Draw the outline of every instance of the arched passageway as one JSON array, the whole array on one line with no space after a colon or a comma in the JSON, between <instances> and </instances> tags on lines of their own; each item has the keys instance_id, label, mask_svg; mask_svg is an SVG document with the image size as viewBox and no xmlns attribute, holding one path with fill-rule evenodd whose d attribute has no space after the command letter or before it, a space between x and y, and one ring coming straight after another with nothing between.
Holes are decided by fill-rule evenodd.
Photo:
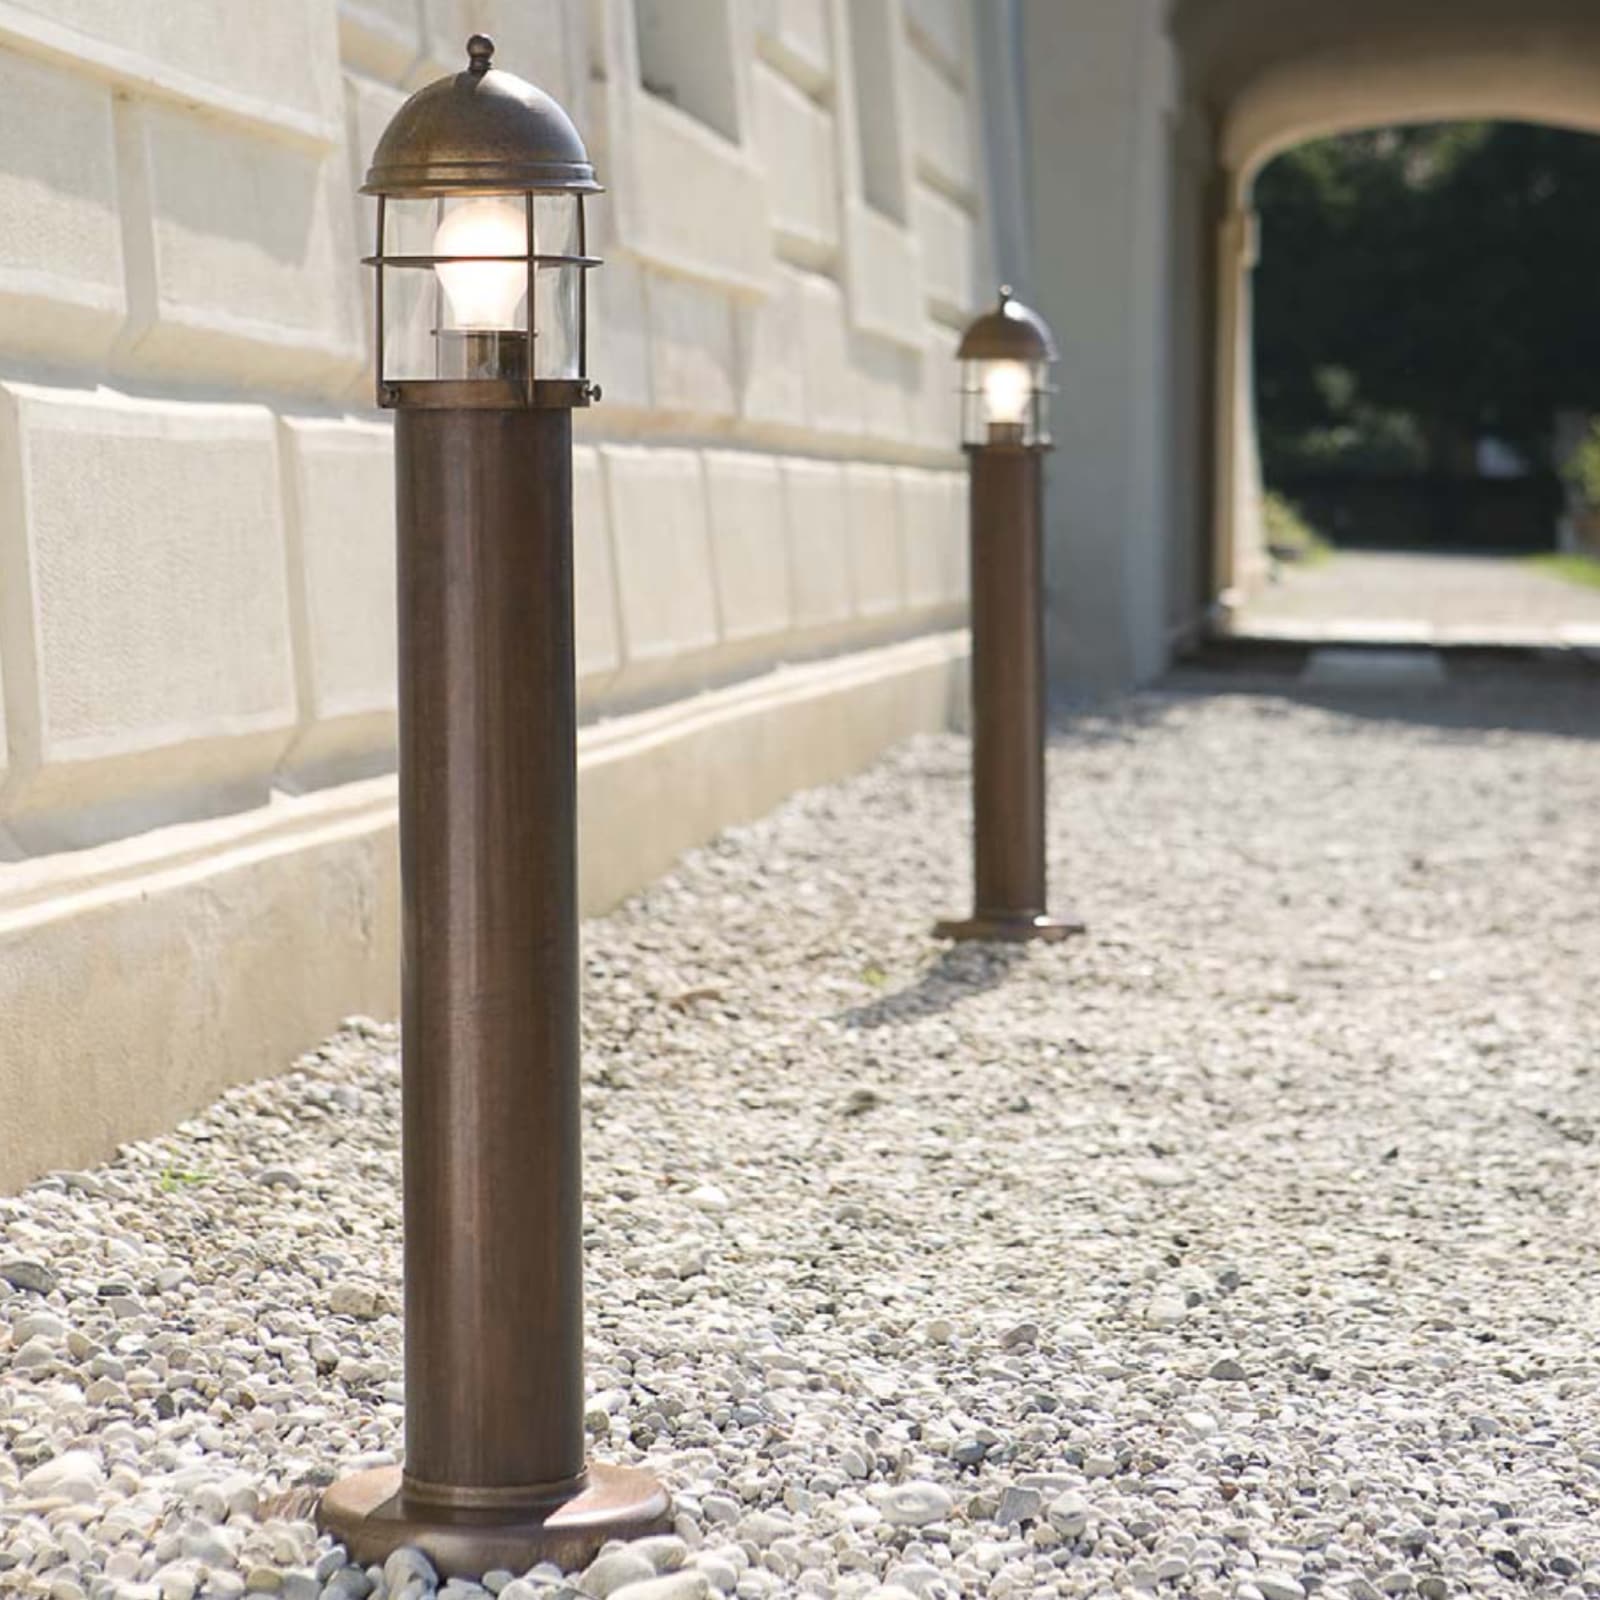
<instances>
[{"instance_id":1,"label":"arched passageway","mask_svg":"<svg viewBox=\"0 0 1600 1600\"><path fill-rule=\"evenodd\" d=\"M1253 380L1251 289L1259 242L1251 198L1256 178L1273 157L1310 139L1399 123L1505 119L1600 133L1600 20L1566 4L1514 8L1517 16L1495 19L1493 5L1415 6L1410 8L1340 7L1342 37L1330 37L1327 19L1294 27L1294 6L1271 7L1272 27L1259 0L1195 0L1180 9L1178 38L1187 20L1188 67L1214 98L1217 168L1214 388L1209 433L1213 486L1210 549L1214 594L1232 600L1259 581L1265 560L1260 459Z\"/></svg>"},{"instance_id":2,"label":"arched passageway","mask_svg":"<svg viewBox=\"0 0 1600 1600\"><path fill-rule=\"evenodd\" d=\"M999 0L1012 22L1022 148L1029 150L1023 284L1057 331L1063 354L1050 518L1052 667L1059 681L1077 687L1149 679L1261 574L1260 476L1250 379L1250 276L1258 242L1250 205L1253 178L1275 153L1319 135L1406 122L1454 119L1518 120L1600 132L1600 16L1590 0L1187 0Z\"/></svg>"}]
</instances>

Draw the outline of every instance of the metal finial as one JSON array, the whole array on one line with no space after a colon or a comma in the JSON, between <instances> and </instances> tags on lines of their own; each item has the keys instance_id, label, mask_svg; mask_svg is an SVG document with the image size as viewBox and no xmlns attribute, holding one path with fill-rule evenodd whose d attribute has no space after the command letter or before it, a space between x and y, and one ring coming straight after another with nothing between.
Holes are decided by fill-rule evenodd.
<instances>
[{"instance_id":1,"label":"metal finial","mask_svg":"<svg viewBox=\"0 0 1600 1600\"><path fill-rule=\"evenodd\" d=\"M467 42L467 51L470 63L469 70L475 75L482 75L490 69L495 47L493 39L485 34L478 33L471 36Z\"/></svg>"},{"instance_id":2,"label":"metal finial","mask_svg":"<svg viewBox=\"0 0 1600 1600\"><path fill-rule=\"evenodd\" d=\"M1001 307L1005 306L1013 299L1013 288L1008 284L1001 284L999 291L999 303Z\"/></svg>"}]
</instances>

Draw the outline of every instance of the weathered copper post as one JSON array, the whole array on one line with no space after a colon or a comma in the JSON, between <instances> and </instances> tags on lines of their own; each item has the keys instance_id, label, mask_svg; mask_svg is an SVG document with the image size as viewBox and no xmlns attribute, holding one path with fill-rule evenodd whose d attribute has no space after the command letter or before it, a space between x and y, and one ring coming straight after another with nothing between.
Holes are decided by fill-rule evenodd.
<instances>
[{"instance_id":1,"label":"weathered copper post","mask_svg":"<svg viewBox=\"0 0 1600 1600\"><path fill-rule=\"evenodd\" d=\"M971 918L939 922L936 936L959 940L1059 939L1085 930L1080 920L1047 913L1045 755L1047 692L1044 639L1043 456L1050 446L1048 369L1057 352L1045 321L1002 290L998 307L970 326L957 352L964 365L963 440L970 462L970 544L972 736L975 878L975 908Z\"/></svg>"},{"instance_id":2,"label":"weathered copper post","mask_svg":"<svg viewBox=\"0 0 1600 1600\"><path fill-rule=\"evenodd\" d=\"M648 1473L586 1463L584 1427L570 410L598 395L585 374L584 196L598 190L582 141L564 111L537 88L491 66L492 41L473 36L468 70L422 89L400 109L379 143L364 191L378 196L378 400L396 414L403 924L403 1173L407 1405L405 1465L341 1479L323 1497L318 1520L364 1563L402 1544L420 1546L447 1575L586 1562L606 1539L657 1531L669 1524L668 1496Z\"/></svg>"}]
</instances>

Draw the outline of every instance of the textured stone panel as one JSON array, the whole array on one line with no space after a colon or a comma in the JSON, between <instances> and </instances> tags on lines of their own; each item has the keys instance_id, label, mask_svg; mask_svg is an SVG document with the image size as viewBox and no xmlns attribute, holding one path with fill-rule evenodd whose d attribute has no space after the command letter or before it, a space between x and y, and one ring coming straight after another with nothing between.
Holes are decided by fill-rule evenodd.
<instances>
[{"instance_id":1,"label":"textured stone panel","mask_svg":"<svg viewBox=\"0 0 1600 1600\"><path fill-rule=\"evenodd\" d=\"M920 250L914 232L856 197L852 197L845 206L846 285L851 322L855 328L889 339L913 350L920 348L925 315Z\"/></svg>"},{"instance_id":2,"label":"textured stone panel","mask_svg":"<svg viewBox=\"0 0 1600 1600\"><path fill-rule=\"evenodd\" d=\"M961 608L966 596L966 474L903 468L897 470L907 607L919 613L951 613Z\"/></svg>"},{"instance_id":3,"label":"textured stone panel","mask_svg":"<svg viewBox=\"0 0 1600 1600\"><path fill-rule=\"evenodd\" d=\"M90 361L102 359L120 327L125 311L112 100L106 87L20 56L0 53L0 342L7 350Z\"/></svg>"},{"instance_id":4,"label":"textured stone panel","mask_svg":"<svg viewBox=\"0 0 1600 1600\"><path fill-rule=\"evenodd\" d=\"M793 459L782 462L792 602L795 631L814 643L847 633L854 611L851 540L843 467L836 463Z\"/></svg>"},{"instance_id":5,"label":"textured stone panel","mask_svg":"<svg viewBox=\"0 0 1600 1600\"><path fill-rule=\"evenodd\" d=\"M611 517L625 664L618 685L632 691L671 681L695 681L719 639L702 466L699 454L691 450L604 446L599 450L604 464Z\"/></svg>"},{"instance_id":6,"label":"textured stone panel","mask_svg":"<svg viewBox=\"0 0 1600 1600\"><path fill-rule=\"evenodd\" d=\"M244 130L155 105L128 107L121 125L128 190L123 205L139 209L137 256L129 264L135 336L131 358L139 367L334 390L352 379L365 358L359 279L350 175L342 148L326 153L263 140Z\"/></svg>"},{"instance_id":7,"label":"textured stone panel","mask_svg":"<svg viewBox=\"0 0 1600 1600\"><path fill-rule=\"evenodd\" d=\"M768 456L742 452L708 451L704 456L713 561L723 644L745 654L771 654L789 630L791 619L790 584L786 549L783 480L777 461Z\"/></svg>"},{"instance_id":8,"label":"textured stone panel","mask_svg":"<svg viewBox=\"0 0 1600 1600\"><path fill-rule=\"evenodd\" d=\"M393 436L388 425L351 419L287 418L283 422L291 581L302 733L289 759L296 768L389 756L393 747L396 698L395 526Z\"/></svg>"},{"instance_id":9,"label":"textured stone panel","mask_svg":"<svg viewBox=\"0 0 1600 1600\"><path fill-rule=\"evenodd\" d=\"M589 275L589 365L591 375L603 385L604 413L591 416L580 410L575 417L577 428L600 425L620 407L646 411L652 404L650 316L647 308L644 270L636 260L613 255L604 239L594 247L607 258L603 267Z\"/></svg>"},{"instance_id":10,"label":"textured stone panel","mask_svg":"<svg viewBox=\"0 0 1600 1600\"><path fill-rule=\"evenodd\" d=\"M775 274L775 293L767 300L742 302L735 311L741 348L742 416L749 423L792 429L805 428L808 418L806 395L805 276L781 265Z\"/></svg>"},{"instance_id":11,"label":"textured stone panel","mask_svg":"<svg viewBox=\"0 0 1600 1600\"><path fill-rule=\"evenodd\" d=\"M645 291L650 333L650 363L653 406L658 411L692 417L730 417L736 409L738 376L733 303L725 292L705 283L654 272L646 274Z\"/></svg>"},{"instance_id":12,"label":"textured stone panel","mask_svg":"<svg viewBox=\"0 0 1600 1600\"><path fill-rule=\"evenodd\" d=\"M960 440L959 366L956 355L960 337L956 331L936 324L924 324L925 346L920 361L920 387L911 400L913 438L920 444L937 449L956 450Z\"/></svg>"},{"instance_id":13,"label":"textured stone panel","mask_svg":"<svg viewBox=\"0 0 1600 1600\"><path fill-rule=\"evenodd\" d=\"M775 70L759 62L753 69L754 122L758 149L767 173L774 231L782 253L808 266L819 267L830 264L837 256L839 203L835 155L836 141L832 117L803 92Z\"/></svg>"},{"instance_id":14,"label":"textured stone panel","mask_svg":"<svg viewBox=\"0 0 1600 1600\"><path fill-rule=\"evenodd\" d=\"M938 473L943 503L943 514L940 524L942 543L941 571L945 604L960 612L965 610L969 596L970 522L969 513L969 476L964 470Z\"/></svg>"},{"instance_id":15,"label":"textured stone panel","mask_svg":"<svg viewBox=\"0 0 1600 1600\"><path fill-rule=\"evenodd\" d=\"M976 295L974 279L975 224L969 213L944 195L919 183L913 191L913 219L921 248L925 290L930 306L945 317L961 321L973 311Z\"/></svg>"},{"instance_id":16,"label":"textured stone panel","mask_svg":"<svg viewBox=\"0 0 1600 1600\"><path fill-rule=\"evenodd\" d=\"M853 328L848 321L843 293L832 280L804 273L798 279L807 419L811 430L854 440L862 435L898 443L914 440L919 388L923 374L917 355L896 342ZM947 386L954 387L953 370L942 375Z\"/></svg>"},{"instance_id":17,"label":"textured stone panel","mask_svg":"<svg viewBox=\"0 0 1600 1600\"><path fill-rule=\"evenodd\" d=\"M579 446L574 453L574 586L576 665L579 694L588 700L604 692L621 665L615 577L604 479L598 452L592 447Z\"/></svg>"},{"instance_id":18,"label":"textured stone panel","mask_svg":"<svg viewBox=\"0 0 1600 1600\"><path fill-rule=\"evenodd\" d=\"M853 594L857 617L871 621L895 615L904 608L904 578L902 569L899 495L893 468L856 462L846 469Z\"/></svg>"},{"instance_id":19,"label":"textured stone panel","mask_svg":"<svg viewBox=\"0 0 1600 1600\"><path fill-rule=\"evenodd\" d=\"M605 116L606 183L611 186L618 242L650 264L740 292L763 294L770 288L771 225L765 176L750 147L748 129L743 143L734 143L684 111L645 91L636 81L637 62L607 62L608 79L591 97Z\"/></svg>"},{"instance_id":20,"label":"textured stone panel","mask_svg":"<svg viewBox=\"0 0 1600 1600\"><path fill-rule=\"evenodd\" d=\"M911 34L917 45L936 59L948 73L960 79L965 69L968 44L967 0L904 0L905 13ZM990 0L979 0L986 5Z\"/></svg>"},{"instance_id":21,"label":"textured stone panel","mask_svg":"<svg viewBox=\"0 0 1600 1600\"><path fill-rule=\"evenodd\" d=\"M861 430L867 437L895 444L916 442L915 429L923 364L915 353L893 342L857 331L849 340L850 359L861 407ZM947 376L950 385L955 385L953 369Z\"/></svg>"},{"instance_id":22,"label":"textured stone panel","mask_svg":"<svg viewBox=\"0 0 1600 1600\"><path fill-rule=\"evenodd\" d=\"M134 400L117 395L6 385L0 392L0 494L0 569L7 575L0 610L0 645L12 691L14 769L6 802L16 832L38 848L78 844L176 816L259 799L296 718L276 429L270 413L257 407Z\"/></svg>"},{"instance_id":23,"label":"textured stone panel","mask_svg":"<svg viewBox=\"0 0 1600 1600\"><path fill-rule=\"evenodd\" d=\"M338 16L340 51L344 64L374 78L396 84L404 81L423 51L420 0L339 0Z\"/></svg>"},{"instance_id":24,"label":"textured stone panel","mask_svg":"<svg viewBox=\"0 0 1600 1600\"><path fill-rule=\"evenodd\" d=\"M754 0L755 25L759 49L792 79L813 93L821 93L832 78L833 72L829 17L829 0Z\"/></svg>"},{"instance_id":25,"label":"textured stone panel","mask_svg":"<svg viewBox=\"0 0 1600 1600\"><path fill-rule=\"evenodd\" d=\"M336 11L328 0L270 0L270 4L220 4L212 0L8 0L0 11L0 40L8 33L85 62L140 91L254 120L291 136L336 143L340 124Z\"/></svg>"},{"instance_id":26,"label":"textured stone panel","mask_svg":"<svg viewBox=\"0 0 1600 1600\"><path fill-rule=\"evenodd\" d=\"M967 103L962 93L920 50L907 51L907 75L916 166L923 175L941 187L963 195L972 193L973 181L971 138Z\"/></svg>"},{"instance_id":27,"label":"textured stone panel","mask_svg":"<svg viewBox=\"0 0 1600 1600\"><path fill-rule=\"evenodd\" d=\"M496 61L539 86L566 109L586 137L589 133L581 36L585 28L584 8L567 0L478 0L478 19L472 26L486 29L497 42ZM447 65L455 71L467 35L439 37L436 27L433 50L448 50Z\"/></svg>"},{"instance_id":28,"label":"textured stone panel","mask_svg":"<svg viewBox=\"0 0 1600 1600\"><path fill-rule=\"evenodd\" d=\"M842 292L831 280L808 274L802 280L801 295L807 404L810 427L819 432L853 436L861 430L864 413L858 376L851 360L851 344Z\"/></svg>"},{"instance_id":29,"label":"textured stone panel","mask_svg":"<svg viewBox=\"0 0 1600 1600\"><path fill-rule=\"evenodd\" d=\"M485 8L476 0L421 0L423 57L412 67L411 83L419 87L445 74L460 71L465 63L464 41L480 27L478 12ZM532 78L534 74L529 63L514 64L511 54L502 54L504 43L497 29L489 29L496 39L498 62L521 76Z\"/></svg>"}]
</instances>

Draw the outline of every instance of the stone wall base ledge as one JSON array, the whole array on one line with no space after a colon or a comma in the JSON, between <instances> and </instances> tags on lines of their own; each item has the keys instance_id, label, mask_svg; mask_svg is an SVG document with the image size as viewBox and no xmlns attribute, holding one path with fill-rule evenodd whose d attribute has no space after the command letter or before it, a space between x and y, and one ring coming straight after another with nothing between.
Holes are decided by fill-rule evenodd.
<instances>
[{"instance_id":1,"label":"stone wall base ledge","mask_svg":"<svg viewBox=\"0 0 1600 1600\"><path fill-rule=\"evenodd\" d=\"M396 780L385 775L303 795L278 795L249 813L164 828L116 844L0 866L0 1192L10 1192L47 1171L76 1169L108 1159L122 1141L152 1136L198 1110L229 1086L281 1071L352 1013L391 1018L397 1010L399 905ZM796 666L580 731L581 896L585 915L601 912L667 871L678 856L728 826L756 819L794 791L843 778L912 734L946 729L960 720L968 649L965 631L950 631Z\"/></svg>"}]
</instances>

